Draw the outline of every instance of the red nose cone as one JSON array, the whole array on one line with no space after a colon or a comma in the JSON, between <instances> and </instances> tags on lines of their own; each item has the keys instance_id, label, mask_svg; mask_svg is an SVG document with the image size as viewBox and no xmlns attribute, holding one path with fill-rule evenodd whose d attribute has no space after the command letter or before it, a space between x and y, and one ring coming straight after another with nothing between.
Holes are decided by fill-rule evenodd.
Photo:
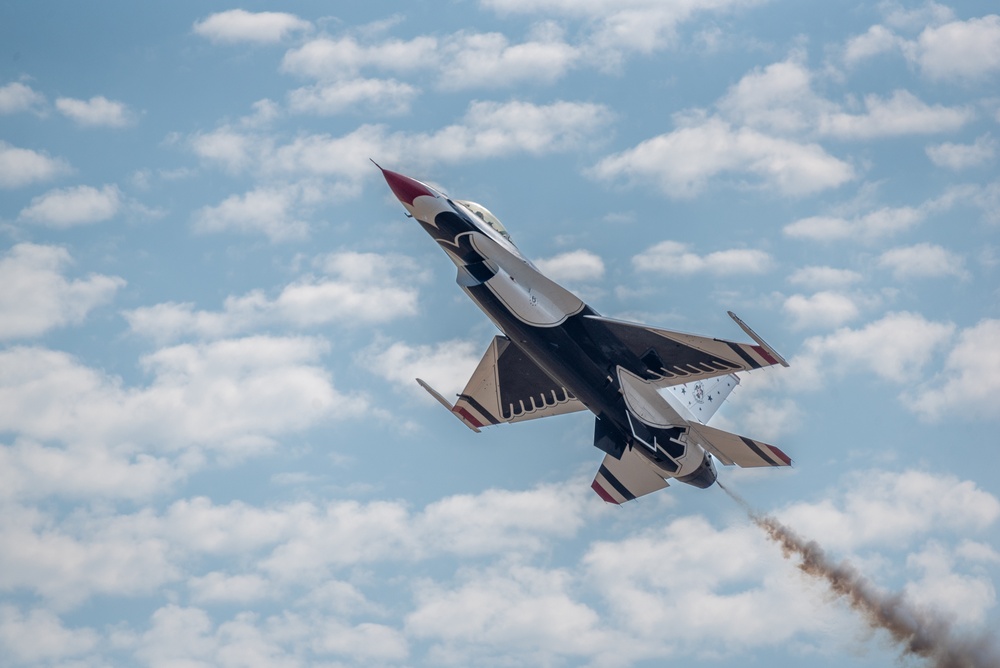
<instances>
[{"instance_id":1,"label":"red nose cone","mask_svg":"<svg viewBox=\"0 0 1000 668\"><path fill-rule=\"evenodd\" d=\"M412 205L414 200L420 196L429 196L436 197L438 194L423 184L411 178L401 174L383 169L381 170L389 186L394 194L402 203Z\"/></svg>"}]
</instances>

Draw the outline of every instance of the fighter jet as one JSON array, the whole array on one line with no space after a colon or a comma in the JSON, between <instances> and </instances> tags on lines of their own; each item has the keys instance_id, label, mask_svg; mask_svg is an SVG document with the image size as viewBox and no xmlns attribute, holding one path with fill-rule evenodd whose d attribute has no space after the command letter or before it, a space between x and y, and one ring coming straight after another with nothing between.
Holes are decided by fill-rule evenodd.
<instances>
[{"instance_id":1,"label":"fighter jet","mask_svg":"<svg viewBox=\"0 0 1000 668\"><path fill-rule=\"evenodd\" d=\"M543 275L516 247L506 229L488 209L472 201L453 199L421 181L379 167L389 186L406 211L435 240L457 267L457 283L503 334L494 337L478 366L454 405L419 378L419 384L475 433L484 427L588 410L595 415L594 446L606 454L591 487L604 501L617 505L668 486L668 479L707 489L718 479L713 457L729 467L791 466L791 459L775 446L706 425L707 421L740 380L734 373L788 363L731 311L731 317L754 342L750 344L687 334L604 317L571 292Z\"/></svg>"}]
</instances>

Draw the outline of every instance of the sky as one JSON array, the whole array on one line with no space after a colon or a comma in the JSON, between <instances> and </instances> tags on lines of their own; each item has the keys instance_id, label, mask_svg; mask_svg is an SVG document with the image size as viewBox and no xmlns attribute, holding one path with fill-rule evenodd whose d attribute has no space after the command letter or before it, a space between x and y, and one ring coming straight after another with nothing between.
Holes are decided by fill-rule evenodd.
<instances>
[{"instance_id":1,"label":"sky","mask_svg":"<svg viewBox=\"0 0 1000 668\"><path fill-rule=\"evenodd\" d=\"M583 412L471 433L418 387L418 375L447 396L459 391L497 331L454 284L454 267L393 197L371 160L493 210L524 254L604 315L710 336L746 341L725 311L734 310L791 364L748 374L711 424L776 444L796 462L789 471L720 469L720 480L886 592L947 621L956 635L981 636L1000 627L1000 409L1000 19L992 2L823 3L782 0L475 0L348 3L72 2L0 3L0 651L5 666L713 666L920 666L773 544L722 491L677 485L619 508L605 505L589 488L603 455L592 447L593 419Z\"/></svg>"}]
</instances>

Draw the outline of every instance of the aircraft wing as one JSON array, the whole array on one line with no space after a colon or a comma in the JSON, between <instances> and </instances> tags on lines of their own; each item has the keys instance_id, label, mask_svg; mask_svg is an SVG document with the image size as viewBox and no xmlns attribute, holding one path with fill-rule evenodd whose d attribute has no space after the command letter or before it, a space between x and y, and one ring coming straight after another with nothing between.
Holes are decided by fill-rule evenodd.
<instances>
[{"instance_id":1,"label":"aircraft wing","mask_svg":"<svg viewBox=\"0 0 1000 668\"><path fill-rule=\"evenodd\" d=\"M604 501L618 505L669 486L666 480L656 473L641 455L628 448L623 453L621 458L617 459L611 455L606 455L600 468L592 484L592 488Z\"/></svg>"},{"instance_id":2,"label":"aircraft wing","mask_svg":"<svg viewBox=\"0 0 1000 668\"><path fill-rule=\"evenodd\" d=\"M506 337L496 335L454 406L420 379L419 383L463 422L475 431L482 427L507 422L516 422L585 410L585 406L566 389L551 378Z\"/></svg>"},{"instance_id":3,"label":"aircraft wing","mask_svg":"<svg viewBox=\"0 0 1000 668\"><path fill-rule=\"evenodd\" d=\"M727 375L739 371L747 371L778 364L787 367L787 362L738 318L730 312L735 321L755 340L756 344L748 344L694 335L596 316L585 316L584 321L593 341L612 359L620 360L619 364L637 375L661 388Z\"/></svg>"}]
</instances>

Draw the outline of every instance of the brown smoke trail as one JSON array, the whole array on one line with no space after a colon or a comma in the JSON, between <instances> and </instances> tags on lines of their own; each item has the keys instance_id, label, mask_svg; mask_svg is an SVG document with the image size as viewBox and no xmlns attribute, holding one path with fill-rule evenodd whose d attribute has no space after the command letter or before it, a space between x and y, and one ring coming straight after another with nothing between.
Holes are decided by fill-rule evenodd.
<instances>
[{"instance_id":1,"label":"brown smoke trail","mask_svg":"<svg viewBox=\"0 0 1000 668\"><path fill-rule=\"evenodd\" d=\"M1000 665L1000 654L987 636L962 639L955 636L948 622L909 604L898 594L887 594L879 591L847 562L835 564L815 541L807 541L771 517L757 512L741 497L720 483L716 482L730 497L744 508L753 522L767 533L768 537L780 545L786 558L796 555L802 560L798 567L810 576L824 580L835 594L846 599L853 609L859 612L873 629L885 629L897 644L903 647L904 653L928 658L934 668L996 668Z\"/></svg>"}]
</instances>

